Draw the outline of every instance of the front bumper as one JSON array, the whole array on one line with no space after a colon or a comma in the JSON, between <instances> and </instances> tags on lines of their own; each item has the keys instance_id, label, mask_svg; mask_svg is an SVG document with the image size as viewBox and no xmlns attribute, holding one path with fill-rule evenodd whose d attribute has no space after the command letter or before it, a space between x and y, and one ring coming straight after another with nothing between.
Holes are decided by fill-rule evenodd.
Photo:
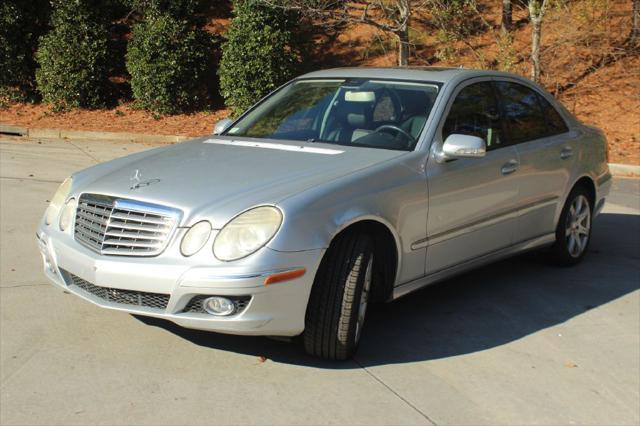
<instances>
[{"instance_id":1,"label":"front bumper","mask_svg":"<svg viewBox=\"0 0 640 426\"><path fill-rule=\"evenodd\" d=\"M248 264L233 266L199 261L171 253L164 253L159 257L138 258L100 255L75 242L71 236L55 231L49 232L44 226L37 233L38 244L43 257L45 274L54 285L97 305L106 308L140 315L164 318L184 327L232 334L249 335L293 336L303 332L306 308L314 276L324 252L322 249L298 252L280 252L266 248L253 255L259 259ZM74 285L71 274L95 286L138 292L165 294L169 296L165 309L112 302ZM183 311L192 298L200 295L235 296L250 296L249 304L239 313L224 318L204 313ZM264 278L270 274L296 268L306 268L306 274L292 280L264 286Z\"/></svg>"}]
</instances>

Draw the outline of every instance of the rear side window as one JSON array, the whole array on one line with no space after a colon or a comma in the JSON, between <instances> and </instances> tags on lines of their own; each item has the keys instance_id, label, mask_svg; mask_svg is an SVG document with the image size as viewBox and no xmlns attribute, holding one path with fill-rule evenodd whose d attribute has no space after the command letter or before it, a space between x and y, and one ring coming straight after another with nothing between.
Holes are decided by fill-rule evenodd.
<instances>
[{"instance_id":1,"label":"rear side window","mask_svg":"<svg viewBox=\"0 0 640 426\"><path fill-rule=\"evenodd\" d=\"M497 82L496 85L503 112L504 120L509 133L511 143L520 143L548 136L547 123L539 104L539 97L536 92L522 85L508 82Z\"/></svg>"},{"instance_id":2,"label":"rear side window","mask_svg":"<svg viewBox=\"0 0 640 426\"><path fill-rule=\"evenodd\" d=\"M460 134L476 136L484 139L487 145L487 150L499 148L503 142L502 131L498 111L492 86L488 81L469 85L460 91L453 103L443 127L443 141L451 134Z\"/></svg>"}]
</instances>

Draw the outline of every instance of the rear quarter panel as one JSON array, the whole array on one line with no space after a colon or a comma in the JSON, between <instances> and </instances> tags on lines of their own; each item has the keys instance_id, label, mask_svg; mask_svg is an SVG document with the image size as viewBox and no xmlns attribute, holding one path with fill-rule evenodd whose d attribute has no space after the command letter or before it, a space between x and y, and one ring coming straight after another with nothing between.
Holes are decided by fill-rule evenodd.
<instances>
[{"instance_id":1,"label":"rear quarter panel","mask_svg":"<svg viewBox=\"0 0 640 426\"><path fill-rule=\"evenodd\" d=\"M590 176L595 183L596 191L596 207L600 207L610 190L612 182L612 176L609 169L608 162L608 149L606 137L602 130L594 127L581 124L580 126L582 133L580 148L580 157L578 163L578 176Z\"/></svg>"}]
</instances>

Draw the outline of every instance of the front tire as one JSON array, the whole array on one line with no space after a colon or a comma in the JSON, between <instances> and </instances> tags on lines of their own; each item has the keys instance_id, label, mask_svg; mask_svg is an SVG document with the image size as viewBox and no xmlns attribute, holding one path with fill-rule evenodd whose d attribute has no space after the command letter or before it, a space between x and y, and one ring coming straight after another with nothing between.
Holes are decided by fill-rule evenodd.
<instances>
[{"instance_id":1,"label":"front tire","mask_svg":"<svg viewBox=\"0 0 640 426\"><path fill-rule=\"evenodd\" d=\"M570 194L563 208L556 230L556 241L552 249L552 253L554 261L563 266L571 266L577 264L584 258L590 241L592 225L593 203L588 192L582 187L577 187Z\"/></svg>"},{"instance_id":2,"label":"front tire","mask_svg":"<svg viewBox=\"0 0 640 426\"><path fill-rule=\"evenodd\" d=\"M373 261L374 243L369 235L349 232L337 237L332 243L322 260L314 281L307 309L303 338L305 349L311 355L330 360L344 360L350 358L357 348L362 332L369 302L373 272Z\"/></svg>"}]
</instances>

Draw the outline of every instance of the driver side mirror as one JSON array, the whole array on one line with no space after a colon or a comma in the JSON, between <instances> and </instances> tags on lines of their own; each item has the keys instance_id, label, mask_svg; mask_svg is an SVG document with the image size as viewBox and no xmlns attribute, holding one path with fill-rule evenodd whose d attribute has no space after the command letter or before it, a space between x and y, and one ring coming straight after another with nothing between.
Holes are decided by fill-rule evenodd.
<instances>
[{"instance_id":1,"label":"driver side mirror","mask_svg":"<svg viewBox=\"0 0 640 426\"><path fill-rule=\"evenodd\" d=\"M445 141L440 152L436 152L436 158L438 162L444 162L455 159L462 158L480 158L485 156L486 152L486 144L484 139L475 136L459 134L451 134Z\"/></svg>"},{"instance_id":2,"label":"driver side mirror","mask_svg":"<svg viewBox=\"0 0 640 426\"><path fill-rule=\"evenodd\" d=\"M233 122L234 121L228 118L226 118L217 122L214 127L213 132L214 135L218 135L222 133L230 127L230 126Z\"/></svg>"}]
</instances>

